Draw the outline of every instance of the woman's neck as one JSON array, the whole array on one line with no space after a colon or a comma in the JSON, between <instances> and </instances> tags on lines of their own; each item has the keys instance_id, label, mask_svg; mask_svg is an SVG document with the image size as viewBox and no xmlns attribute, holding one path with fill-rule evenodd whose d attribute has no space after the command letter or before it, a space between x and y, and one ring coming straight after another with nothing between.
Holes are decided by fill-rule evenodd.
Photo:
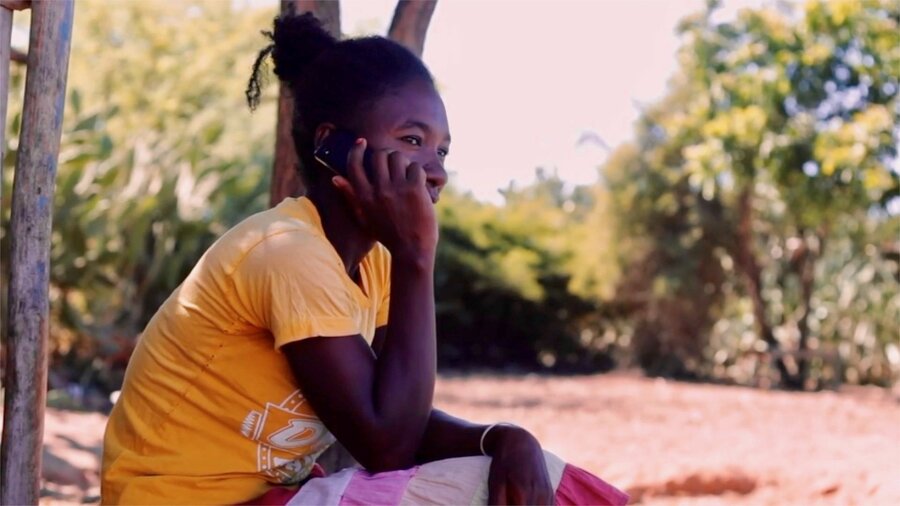
<instances>
[{"instance_id":1,"label":"woman's neck","mask_svg":"<svg viewBox=\"0 0 900 506\"><path fill-rule=\"evenodd\" d=\"M364 231L343 199L344 197L332 186L325 183L310 186L307 196L314 204L320 217L321 223L326 237L335 249L343 262L348 275L355 279L359 264L375 244L375 240Z\"/></svg>"}]
</instances>

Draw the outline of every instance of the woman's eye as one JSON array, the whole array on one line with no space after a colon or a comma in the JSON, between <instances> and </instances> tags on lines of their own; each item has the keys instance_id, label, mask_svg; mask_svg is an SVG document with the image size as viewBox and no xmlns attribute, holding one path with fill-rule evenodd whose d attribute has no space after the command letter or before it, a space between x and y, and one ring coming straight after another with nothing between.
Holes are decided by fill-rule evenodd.
<instances>
[{"instance_id":1,"label":"woman's eye","mask_svg":"<svg viewBox=\"0 0 900 506\"><path fill-rule=\"evenodd\" d=\"M421 146L422 144L422 139L416 136L406 136L401 139L406 142L415 146Z\"/></svg>"},{"instance_id":2,"label":"woman's eye","mask_svg":"<svg viewBox=\"0 0 900 506\"><path fill-rule=\"evenodd\" d=\"M439 157L444 158L446 158L447 157L449 153L448 150L444 149L439 149L438 152Z\"/></svg>"}]
</instances>

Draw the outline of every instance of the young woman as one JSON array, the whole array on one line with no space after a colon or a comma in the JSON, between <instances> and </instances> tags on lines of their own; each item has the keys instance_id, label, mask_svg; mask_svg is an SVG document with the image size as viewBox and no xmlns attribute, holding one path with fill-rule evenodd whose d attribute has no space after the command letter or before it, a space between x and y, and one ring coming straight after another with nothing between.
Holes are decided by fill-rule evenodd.
<instances>
[{"instance_id":1,"label":"young woman","mask_svg":"<svg viewBox=\"0 0 900 506\"><path fill-rule=\"evenodd\" d=\"M621 503L624 496L591 475L546 457L536 439L523 428L507 425L477 426L432 408L436 363L433 269L438 232L434 206L448 178L443 164L451 143L447 117L431 75L419 59L397 43L377 36L336 42L311 15L277 17L269 46L258 57L247 93L252 107L259 99L261 62L271 53L278 77L290 86L295 102L293 136L308 194L246 219L213 245L149 323L130 362L122 393L111 415L105 436L102 497L105 503L207 503L276 502L327 503L468 502L547 504L561 499L560 489L574 499ZM314 150L339 129L359 136L349 153L347 175L339 175L313 157ZM316 458L337 439L363 467L312 480ZM366 147L372 151L372 173L367 175L362 163ZM577 495L591 488L595 496Z\"/></svg>"}]
</instances>

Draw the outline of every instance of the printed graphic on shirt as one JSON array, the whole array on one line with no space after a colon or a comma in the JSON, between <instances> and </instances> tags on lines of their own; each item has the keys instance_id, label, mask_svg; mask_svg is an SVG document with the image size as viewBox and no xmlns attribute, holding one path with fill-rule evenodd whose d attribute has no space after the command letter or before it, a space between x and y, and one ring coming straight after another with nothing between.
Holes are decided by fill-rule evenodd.
<instances>
[{"instance_id":1,"label":"printed graphic on shirt","mask_svg":"<svg viewBox=\"0 0 900 506\"><path fill-rule=\"evenodd\" d=\"M250 411L244 420L241 431L244 436L257 442L257 459L258 471L272 477L277 483L288 484L297 483L309 473L318 455L334 442L334 438L321 422L316 418L300 392L296 390L280 404L267 403L264 411Z\"/></svg>"}]
</instances>

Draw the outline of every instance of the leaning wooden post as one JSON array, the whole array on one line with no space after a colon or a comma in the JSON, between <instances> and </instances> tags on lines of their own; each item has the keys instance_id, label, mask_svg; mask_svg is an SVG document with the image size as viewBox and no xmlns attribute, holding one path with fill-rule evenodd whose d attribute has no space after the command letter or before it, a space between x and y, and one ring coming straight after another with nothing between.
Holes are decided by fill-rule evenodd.
<instances>
[{"instance_id":1,"label":"leaning wooden post","mask_svg":"<svg viewBox=\"0 0 900 506\"><path fill-rule=\"evenodd\" d=\"M73 0L35 0L31 3L32 13L22 125L14 178L10 226L11 242L7 356L5 383L4 421L0 465L2 471L0 501L4 504L37 504L39 499L44 406L46 399L47 369L49 257L53 198L65 99L65 91L74 9Z\"/></svg>"}]
</instances>

